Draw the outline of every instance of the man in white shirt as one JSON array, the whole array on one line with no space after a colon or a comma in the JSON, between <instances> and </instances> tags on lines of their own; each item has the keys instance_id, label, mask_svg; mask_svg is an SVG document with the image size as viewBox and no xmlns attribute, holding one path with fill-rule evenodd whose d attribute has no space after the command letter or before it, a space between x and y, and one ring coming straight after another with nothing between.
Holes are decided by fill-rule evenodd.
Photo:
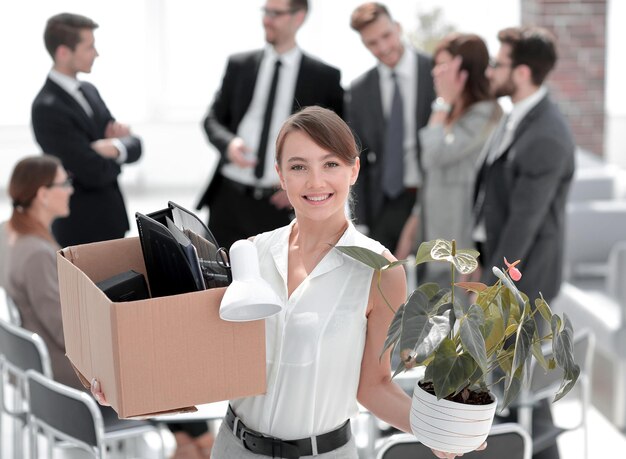
<instances>
[{"instance_id":1,"label":"man in white shirt","mask_svg":"<svg viewBox=\"0 0 626 459\"><path fill-rule=\"evenodd\" d=\"M44 35L45 46L53 60L53 66L44 85L32 103L32 124L35 137L44 153L59 157L64 167L72 175L74 192L70 200L70 215L53 222L52 231L61 247L124 237L129 225L125 205L117 180L123 164L137 161L142 153L141 140L136 136L132 135L128 126L115 121L93 84L77 80L77 73L90 73L95 59L98 55L95 45L94 30L99 26L89 18L77 14L61 13L48 19Z\"/></svg>"},{"instance_id":2,"label":"man in white shirt","mask_svg":"<svg viewBox=\"0 0 626 459\"><path fill-rule=\"evenodd\" d=\"M274 168L275 140L282 124L289 115L306 106L319 105L333 110L341 116L343 112L343 90L340 86L340 71L305 54L296 44L296 35L305 20L308 9L308 0L267 0L262 10L266 44L264 49L236 54L229 58L222 84L203 123L208 139L218 150L221 156L216 172L198 204L198 210L206 205L210 209L209 226L219 244L228 248L235 241L288 224L291 218L291 207L284 191L280 190L278 176Z\"/></svg>"},{"instance_id":3,"label":"man in white shirt","mask_svg":"<svg viewBox=\"0 0 626 459\"><path fill-rule=\"evenodd\" d=\"M369 236L377 240L394 253L402 229L419 195L418 191L423 181L419 158L419 129L427 124L435 95L431 73L432 59L410 48L402 41L400 24L393 20L388 10L383 4L371 2L360 5L354 10L351 17L351 27L360 34L362 42L378 61L378 65L367 72L352 83L347 108L347 118L362 147L360 176L355 187L357 198L355 210L357 222L369 228Z\"/></svg>"}]
</instances>

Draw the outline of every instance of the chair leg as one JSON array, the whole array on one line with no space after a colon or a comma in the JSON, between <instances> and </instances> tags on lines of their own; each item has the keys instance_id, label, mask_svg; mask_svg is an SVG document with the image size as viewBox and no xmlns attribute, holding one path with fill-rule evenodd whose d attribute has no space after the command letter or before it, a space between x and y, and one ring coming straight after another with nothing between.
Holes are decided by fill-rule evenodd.
<instances>
[{"instance_id":1,"label":"chair leg","mask_svg":"<svg viewBox=\"0 0 626 459\"><path fill-rule=\"evenodd\" d=\"M585 373L580 381L581 401L582 405L581 414L581 421L583 432L583 458L588 459L589 438L588 429L588 411L591 401L591 380L588 374Z\"/></svg>"},{"instance_id":2,"label":"chair leg","mask_svg":"<svg viewBox=\"0 0 626 459\"><path fill-rule=\"evenodd\" d=\"M30 459L37 459L38 454L37 437L37 432L38 430L36 424L31 424L29 428L29 434L28 432L29 437Z\"/></svg>"},{"instance_id":3,"label":"chair leg","mask_svg":"<svg viewBox=\"0 0 626 459\"><path fill-rule=\"evenodd\" d=\"M13 447L14 457L19 458L23 457L23 426L21 420L16 416L13 421L13 443L14 443ZM12 408L15 413L19 413L22 408L22 401L19 383L14 387L13 402L13 406Z\"/></svg>"},{"instance_id":4,"label":"chair leg","mask_svg":"<svg viewBox=\"0 0 626 459\"><path fill-rule=\"evenodd\" d=\"M618 429L623 431L626 430L626 362L616 358L614 361L615 374L614 381L614 389L615 397L613 414L614 422Z\"/></svg>"}]
</instances>

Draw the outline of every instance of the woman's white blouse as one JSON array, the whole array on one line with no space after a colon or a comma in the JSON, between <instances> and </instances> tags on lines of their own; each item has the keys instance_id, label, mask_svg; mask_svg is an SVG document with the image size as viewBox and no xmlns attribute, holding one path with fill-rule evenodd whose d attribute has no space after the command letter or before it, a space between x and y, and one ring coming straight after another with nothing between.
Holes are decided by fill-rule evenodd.
<instances>
[{"instance_id":1,"label":"woman's white blouse","mask_svg":"<svg viewBox=\"0 0 626 459\"><path fill-rule=\"evenodd\" d=\"M302 283L294 290L289 298L287 284L289 238L293 223L288 226L256 236L254 242L258 250L261 273L281 298L284 309L278 314L266 320L267 391L265 395L244 398L231 401L234 410L247 426L262 433L287 440L306 437L331 431L356 414L358 409L356 398L366 334L366 310L374 270L332 248ZM350 223L348 228L338 242L338 246L361 246L382 254L384 249L381 244L359 233Z\"/></svg>"}]
</instances>

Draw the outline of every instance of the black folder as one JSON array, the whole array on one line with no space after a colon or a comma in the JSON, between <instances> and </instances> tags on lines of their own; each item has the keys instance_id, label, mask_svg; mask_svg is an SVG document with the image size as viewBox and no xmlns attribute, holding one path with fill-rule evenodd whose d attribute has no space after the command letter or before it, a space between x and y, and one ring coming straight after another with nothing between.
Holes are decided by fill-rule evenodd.
<instances>
[{"instance_id":1,"label":"black folder","mask_svg":"<svg viewBox=\"0 0 626 459\"><path fill-rule=\"evenodd\" d=\"M172 202L168 202L168 208L145 215L139 213L135 213L151 293L152 297L172 295L229 285L232 279L225 250L220 248L210 231L197 216Z\"/></svg>"}]
</instances>

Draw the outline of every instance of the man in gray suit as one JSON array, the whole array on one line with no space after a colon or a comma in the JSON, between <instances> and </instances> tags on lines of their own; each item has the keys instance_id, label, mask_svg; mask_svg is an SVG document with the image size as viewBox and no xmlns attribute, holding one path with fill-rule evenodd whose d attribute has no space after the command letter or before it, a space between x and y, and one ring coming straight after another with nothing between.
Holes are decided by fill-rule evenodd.
<instances>
[{"instance_id":1,"label":"man in gray suit","mask_svg":"<svg viewBox=\"0 0 626 459\"><path fill-rule=\"evenodd\" d=\"M378 65L368 71L352 83L347 106L347 119L362 146L360 177L355 186L357 200L355 210L357 222L369 227L369 236L379 241L391 251L395 251L400 233L414 206L422 180L419 157L419 129L427 124L435 95L431 73L432 59L408 47L402 41L400 24L393 21L387 8L380 3L370 2L361 5L354 10L351 17L351 27L360 34L363 44L378 59Z\"/></svg>"},{"instance_id":2,"label":"man in gray suit","mask_svg":"<svg viewBox=\"0 0 626 459\"><path fill-rule=\"evenodd\" d=\"M543 28L506 28L498 33L501 47L487 74L496 97L510 96L513 106L512 112L503 118L485 148L483 161L476 181L474 215L475 221L474 238L481 253L482 281L489 284L495 281L491 268L504 266L504 256L510 261L521 260L519 267L523 275L516 285L533 300L541 293L548 302L557 295L561 281L566 198L574 172L574 141L566 121L556 105L550 100L543 82L556 63L557 57L553 37ZM542 435L549 433L550 407L546 404L534 410L535 429L533 433L535 444ZM541 451L534 450L534 458L554 459L559 457L556 442L547 441L548 447Z\"/></svg>"}]
</instances>

